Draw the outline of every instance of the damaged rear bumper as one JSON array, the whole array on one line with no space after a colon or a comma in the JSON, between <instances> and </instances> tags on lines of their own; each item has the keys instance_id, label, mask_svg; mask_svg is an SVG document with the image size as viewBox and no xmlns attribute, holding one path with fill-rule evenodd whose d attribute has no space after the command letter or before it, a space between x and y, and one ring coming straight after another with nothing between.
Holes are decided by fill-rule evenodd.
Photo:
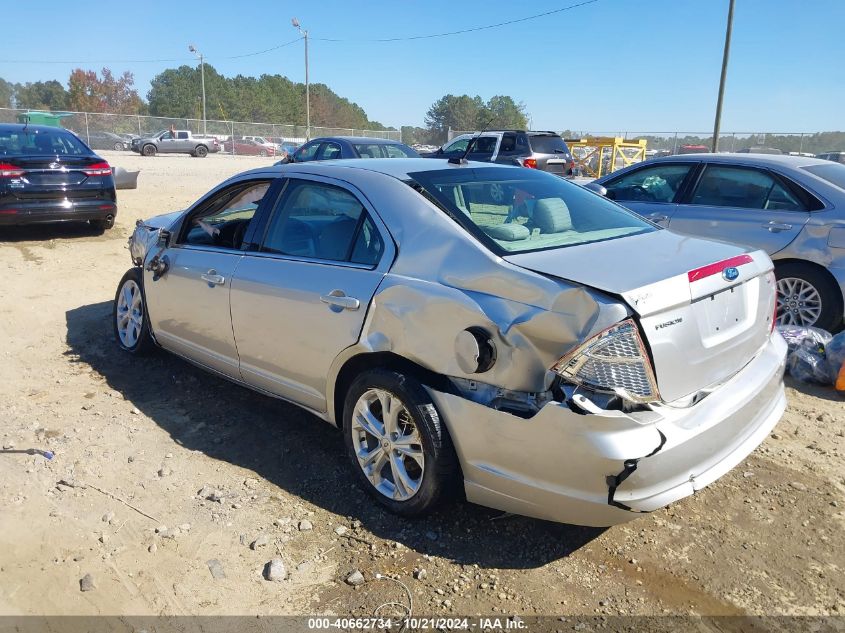
<instances>
[{"instance_id":1,"label":"damaged rear bumper","mask_svg":"<svg viewBox=\"0 0 845 633\"><path fill-rule=\"evenodd\" d=\"M430 390L453 439L463 470L467 499L474 503L532 517L579 525L606 526L621 523L690 495L723 475L754 451L779 420L786 406L783 379L786 344L777 332L746 367L697 404L686 408L655 407L653 412L629 414L619 411L605 411L595 414L576 413L565 404L551 401L528 420L450 394Z\"/></svg>"}]
</instances>

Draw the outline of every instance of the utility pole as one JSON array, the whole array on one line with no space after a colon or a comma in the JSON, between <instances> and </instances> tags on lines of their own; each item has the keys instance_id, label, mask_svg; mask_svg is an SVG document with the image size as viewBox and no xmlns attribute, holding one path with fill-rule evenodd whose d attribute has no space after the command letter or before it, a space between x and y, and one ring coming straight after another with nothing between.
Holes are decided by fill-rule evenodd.
<instances>
[{"instance_id":1,"label":"utility pole","mask_svg":"<svg viewBox=\"0 0 845 633\"><path fill-rule=\"evenodd\" d=\"M310 93L309 74L308 51L308 31L302 29L298 20L295 16L291 21L293 27L297 29L304 39L305 61L305 75L306 97L306 141L310 139L310 134L311 130L310 123Z\"/></svg>"},{"instance_id":2,"label":"utility pole","mask_svg":"<svg viewBox=\"0 0 845 633\"><path fill-rule=\"evenodd\" d=\"M712 146L712 153L718 152L718 147L722 108L727 69L729 59L734 7L735 0L729 0L729 6L726 30L720 81L717 103Z\"/></svg>"},{"instance_id":3,"label":"utility pole","mask_svg":"<svg viewBox=\"0 0 845 633\"><path fill-rule=\"evenodd\" d=\"M203 126L203 135L207 135L206 99L204 76L204 57L202 53L198 52L194 45L190 44L188 50L196 55L200 61L201 71L202 106Z\"/></svg>"}]
</instances>

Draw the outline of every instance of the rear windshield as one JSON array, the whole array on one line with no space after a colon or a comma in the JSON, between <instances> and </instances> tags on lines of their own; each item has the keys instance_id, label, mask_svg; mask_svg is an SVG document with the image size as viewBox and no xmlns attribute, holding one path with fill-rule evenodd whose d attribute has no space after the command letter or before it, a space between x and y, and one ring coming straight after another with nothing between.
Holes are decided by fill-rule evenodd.
<instances>
[{"instance_id":1,"label":"rear windshield","mask_svg":"<svg viewBox=\"0 0 845 633\"><path fill-rule=\"evenodd\" d=\"M831 164L813 165L801 167L805 170L817 176L842 189L845 189L845 165L838 163L829 163Z\"/></svg>"},{"instance_id":2,"label":"rear windshield","mask_svg":"<svg viewBox=\"0 0 845 633\"><path fill-rule=\"evenodd\" d=\"M568 154L569 150L564 141L560 136L552 135L529 135L529 142L533 152L538 153L550 154L557 153L563 153Z\"/></svg>"},{"instance_id":3,"label":"rear windshield","mask_svg":"<svg viewBox=\"0 0 845 633\"><path fill-rule=\"evenodd\" d=\"M58 129L52 130L20 129L0 131L0 156L74 155L75 156L90 155L91 151L75 136L69 132Z\"/></svg>"},{"instance_id":4,"label":"rear windshield","mask_svg":"<svg viewBox=\"0 0 845 633\"><path fill-rule=\"evenodd\" d=\"M377 144L355 143L354 146L361 158L412 158L420 156L414 150L407 146L399 143L391 144Z\"/></svg>"},{"instance_id":5,"label":"rear windshield","mask_svg":"<svg viewBox=\"0 0 845 633\"><path fill-rule=\"evenodd\" d=\"M519 168L482 167L439 170L411 173L411 185L446 211L463 227L498 255L519 253L584 244L658 230L635 214L584 188L542 171Z\"/></svg>"}]
</instances>

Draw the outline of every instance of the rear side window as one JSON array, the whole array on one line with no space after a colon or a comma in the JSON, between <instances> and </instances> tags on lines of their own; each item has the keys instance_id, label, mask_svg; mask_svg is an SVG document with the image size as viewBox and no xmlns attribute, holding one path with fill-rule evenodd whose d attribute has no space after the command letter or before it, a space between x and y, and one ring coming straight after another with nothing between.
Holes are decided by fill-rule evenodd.
<instances>
[{"instance_id":1,"label":"rear side window","mask_svg":"<svg viewBox=\"0 0 845 633\"><path fill-rule=\"evenodd\" d=\"M698 183L691 199L691 204L709 206L758 209L796 211L807 210L795 195L784 187L772 176L759 170L729 166L708 165Z\"/></svg>"},{"instance_id":2,"label":"rear side window","mask_svg":"<svg viewBox=\"0 0 845 633\"><path fill-rule=\"evenodd\" d=\"M668 203L673 202L683 182L691 168L693 164L667 164L648 167L635 170L605 184L607 191L607 197L614 200L633 202L657 202Z\"/></svg>"},{"instance_id":3,"label":"rear side window","mask_svg":"<svg viewBox=\"0 0 845 633\"><path fill-rule=\"evenodd\" d=\"M559 153L564 154L568 154L569 150L564 141L560 136L554 135L529 135L529 141L532 149L535 153L550 154Z\"/></svg>"},{"instance_id":4,"label":"rear side window","mask_svg":"<svg viewBox=\"0 0 845 633\"><path fill-rule=\"evenodd\" d=\"M77 156L90 155L91 151L75 136L66 131L60 130L26 130L22 129L0 133L0 155L15 156L60 155L70 155Z\"/></svg>"}]
</instances>

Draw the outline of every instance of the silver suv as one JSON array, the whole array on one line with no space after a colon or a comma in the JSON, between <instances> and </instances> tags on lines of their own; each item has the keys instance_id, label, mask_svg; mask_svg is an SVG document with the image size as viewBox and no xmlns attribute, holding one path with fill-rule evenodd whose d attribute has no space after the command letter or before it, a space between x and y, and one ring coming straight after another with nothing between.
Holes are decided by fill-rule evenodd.
<instances>
[{"instance_id":1,"label":"silver suv","mask_svg":"<svg viewBox=\"0 0 845 633\"><path fill-rule=\"evenodd\" d=\"M462 156L471 140L475 138L472 148L466 158L473 161L492 162L503 164L513 164L525 167L539 169L564 177L573 175L574 162L568 147L562 137L554 132L548 131L488 130L479 135L475 133L468 133L457 136L436 151L423 156L430 158L450 158Z\"/></svg>"}]
</instances>

